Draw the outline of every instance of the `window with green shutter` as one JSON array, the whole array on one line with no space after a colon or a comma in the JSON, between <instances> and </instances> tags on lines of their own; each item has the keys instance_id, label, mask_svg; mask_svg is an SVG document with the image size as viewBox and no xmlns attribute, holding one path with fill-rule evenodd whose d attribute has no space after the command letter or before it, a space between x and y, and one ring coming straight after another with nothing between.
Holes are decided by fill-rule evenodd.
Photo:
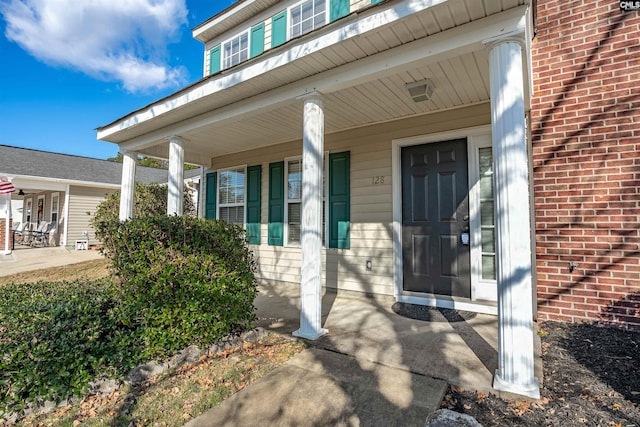
<instances>
[{"instance_id":1,"label":"window with green shutter","mask_svg":"<svg viewBox=\"0 0 640 427\"><path fill-rule=\"evenodd\" d=\"M219 72L221 68L221 46L219 45L210 50L209 55L210 62L209 69L209 74L213 74Z\"/></svg>"},{"instance_id":2,"label":"window with green shutter","mask_svg":"<svg viewBox=\"0 0 640 427\"><path fill-rule=\"evenodd\" d=\"M247 241L251 244L260 244L261 203L261 173L262 175L261 165L247 167L247 196L246 205L247 215L246 223Z\"/></svg>"},{"instance_id":3,"label":"window with green shutter","mask_svg":"<svg viewBox=\"0 0 640 427\"><path fill-rule=\"evenodd\" d=\"M286 42L287 36L287 10L285 10L272 17L272 33L271 46L272 48L280 45Z\"/></svg>"},{"instance_id":4,"label":"window with green shutter","mask_svg":"<svg viewBox=\"0 0 640 427\"><path fill-rule=\"evenodd\" d=\"M265 27L264 22L260 24L251 28L250 37L250 57L252 58L261 54L264 50L264 39Z\"/></svg>"},{"instance_id":5,"label":"window with green shutter","mask_svg":"<svg viewBox=\"0 0 640 427\"><path fill-rule=\"evenodd\" d=\"M330 23L340 18L349 14L350 10L350 0L330 0Z\"/></svg>"},{"instance_id":6,"label":"window with green shutter","mask_svg":"<svg viewBox=\"0 0 640 427\"><path fill-rule=\"evenodd\" d=\"M329 208L329 248L335 248L346 249L350 248L350 151L338 153L331 153L329 156L329 192L328 196Z\"/></svg>"},{"instance_id":7,"label":"window with green shutter","mask_svg":"<svg viewBox=\"0 0 640 427\"><path fill-rule=\"evenodd\" d=\"M217 172L206 173L205 196L205 219L216 219L216 205L217 183Z\"/></svg>"},{"instance_id":8,"label":"window with green shutter","mask_svg":"<svg viewBox=\"0 0 640 427\"><path fill-rule=\"evenodd\" d=\"M269 190L268 213L268 244L273 245L282 246L284 233L284 204L285 200L284 187L284 161L269 164Z\"/></svg>"}]
</instances>

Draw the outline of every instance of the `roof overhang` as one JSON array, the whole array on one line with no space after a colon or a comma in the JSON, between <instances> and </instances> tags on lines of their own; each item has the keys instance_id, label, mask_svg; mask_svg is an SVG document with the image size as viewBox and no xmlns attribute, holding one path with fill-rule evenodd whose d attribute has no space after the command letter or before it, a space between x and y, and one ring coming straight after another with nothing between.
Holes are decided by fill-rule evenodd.
<instances>
[{"instance_id":1,"label":"roof overhang","mask_svg":"<svg viewBox=\"0 0 640 427\"><path fill-rule=\"evenodd\" d=\"M519 36L526 43L530 42L531 27L529 8L521 1L513 1L515 6L458 24L453 23L446 29L415 37L418 32L433 29L437 13L451 17L452 8L470 8L463 2L405 0L366 10L361 14L354 14L231 69L210 77L98 129L98 139L118 143L121 148L163 158L168 156L168 139L177 134L186 141L185 161L205 165L211 157L297 139L301 136L301 95L318 90L326 99L326 133L400 118L489 101L487 42L506 35ZM431 76L435 82L434 99L427 103L413 104L404 89L404 83ZM399 40L393 47L383 48L391 34ZM525 80L527 101L531 85L530 77ZM359 53L361 57L344 59L350 51Z\"/></svg>"}]
</instances>

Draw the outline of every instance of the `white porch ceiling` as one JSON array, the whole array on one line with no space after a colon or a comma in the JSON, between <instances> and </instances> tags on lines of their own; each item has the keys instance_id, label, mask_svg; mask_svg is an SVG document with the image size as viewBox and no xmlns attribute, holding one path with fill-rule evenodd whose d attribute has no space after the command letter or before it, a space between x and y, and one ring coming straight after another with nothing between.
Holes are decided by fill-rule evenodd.
<instances>
[{"instance_id":1,"label":"white porch ceiling","mask_svg":"<svg viewBox=\"0 0 640 427\"><path fill-rule=\"evenodd\" d=\"M272 71L245 78L252 66L307 47L336 31L334 24L341 23L345 28L377 13L392 13L395 2L391 2L384 8L373 7L357 15L352 15L297 40L286 44L248 62L206 79L100 129L108 134L102 138L151 156L167 157L167 138L177 134L186 140L187 161L209 162L207 158L302 138L302 102L296 96L315 89L315 81L335 82L337 89L324 92L325 132L330 133L369 124L489 101L489 71L487 51L481 43L446 54L430 53L432 39L442 45L450 39L464 37L472 33L480 39L486 26L493 25L493 31L499 31L500 17L524 4L525 0L449 0L390 24L344 40L277 66ZM428 102L414 103L403 85L426 78L433 80L436 89ZM339 85L344 76L357 69L355 64L370 64L376 68L361 78L351 75L351 84ZM424 50L425 61L408 61L404 67L393 59L410 50ZM293 96L269 99L271 93L280 93L296 85L299 91ZM216 82L226 78L229 84L224 89L202 96ZM239 114L243 105L251 105L251 112Z\"/></svg>"}]
</instances>

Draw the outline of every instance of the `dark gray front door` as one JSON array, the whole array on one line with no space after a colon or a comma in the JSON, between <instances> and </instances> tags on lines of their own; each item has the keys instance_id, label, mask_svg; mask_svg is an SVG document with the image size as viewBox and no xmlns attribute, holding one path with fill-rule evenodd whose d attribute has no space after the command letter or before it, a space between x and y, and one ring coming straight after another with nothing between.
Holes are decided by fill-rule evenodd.
<instances>
[{"instance_id":1,"label":"dark gray front door","mask_svg":"<svg viewBox=\"0 0 640 427\"><path fill-rule=\"evenodd\" d=\"M402 164L402 219L403 290L471 298L470 280L470 262L468 241L463 243L462 234L469 231L468 186L468 172L466 139L455 140L402 148L401 160Z\"/></svg>"}]
</instances>

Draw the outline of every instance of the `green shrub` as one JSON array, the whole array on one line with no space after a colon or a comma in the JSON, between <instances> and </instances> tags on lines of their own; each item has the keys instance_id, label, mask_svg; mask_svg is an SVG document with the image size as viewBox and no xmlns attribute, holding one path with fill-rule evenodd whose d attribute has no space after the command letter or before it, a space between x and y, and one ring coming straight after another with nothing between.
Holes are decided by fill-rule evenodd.
<instances>
[{"instance_id":1,"label":"green shrub","mask_svg":"<svg viewBox=\"0 0 640 427\"><path fill-rule=\"evenodd\" d=\"M138 331L124 326L119 320L117 308L120 303L121 292L110 279L91 281L60 282L56 283L40 282L33 284L12 284L0 287L0 412L19 410L36 399L49 400L59 400L86 392L89 382L98 375L122 376L131 368L143 360Z\"/></svg>"},{"instance_id":2,"label":"green shrub","mask_svg":"<svg viewBox=\"0 0 640 427\"><path fill-rule=\"evenodd\" d=\"M121 282L126 303L120 315L122 321L140 329L147 357L156 357L172 353L191 344L211 343L230 333L236 332L250 327L255 318L253 302L257 293L255 281L253 257L246 244L243 228L221 221L212 221L189 217L159 215L138 217L124 222L113 220L96 223L96 234L102 241L102 251L111 261L115 273Z\"/></svg>"}]
</instances>

